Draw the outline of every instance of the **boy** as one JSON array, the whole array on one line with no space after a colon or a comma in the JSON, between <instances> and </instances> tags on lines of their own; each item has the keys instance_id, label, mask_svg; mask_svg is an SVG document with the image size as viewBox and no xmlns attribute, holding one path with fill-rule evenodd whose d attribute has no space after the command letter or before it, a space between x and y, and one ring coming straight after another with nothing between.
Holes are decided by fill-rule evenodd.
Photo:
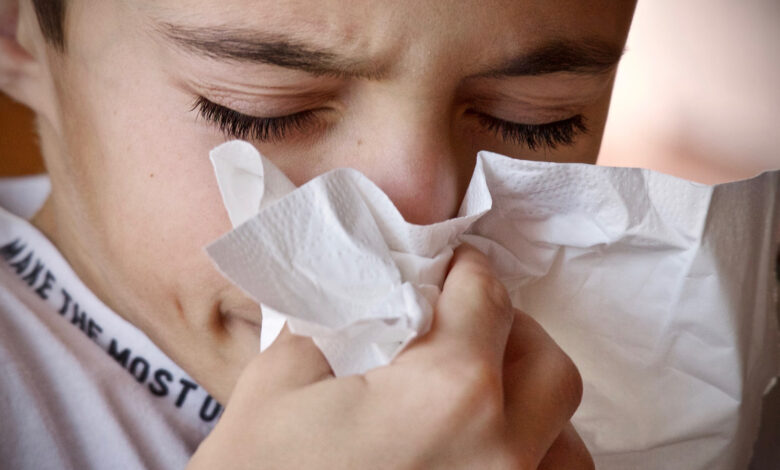
<instances>
[{"instance_id":1,"label":"boy","mask_svg":"<svg viewBox=\"0 0 780 470\"><path fill-rule=\"evenodd\" d=\"M2 90L37 112L41 145L53 190L31 222L50 242L18 218L6 215L2 222L4 357L9 377L2 394L29 406L8 405L14 439L3 437L2 454L20 467L55 465L85 468L106 465L131 468L181 466L210 429L224 402L228 410L195 456L192 468L247 466L281 468L385 467L390 468L589 468L590 458L568 422L579 400L581 383L570 361L532 320L513 310L482 256L466 246L459 250L447 279L432 332L389 366L360 377L330 380L327 365L311 343L288 335L256 359L260 309L217 273L201 248L229 229L207 156L208 150L229 137L249 139L298 185L334 167L355 167L378 184L411 223L430 223L454 216L480 150L562 162L595 162L605 122L613 80L635 6L631 1L350 2L293 1L5 0L0 75Z\"/></svg>"}]
</instances>

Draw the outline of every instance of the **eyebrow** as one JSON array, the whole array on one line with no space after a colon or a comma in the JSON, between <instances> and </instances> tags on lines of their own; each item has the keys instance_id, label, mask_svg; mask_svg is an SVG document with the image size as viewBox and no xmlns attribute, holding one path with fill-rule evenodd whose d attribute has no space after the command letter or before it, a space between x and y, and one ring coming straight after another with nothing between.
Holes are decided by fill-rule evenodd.
<instances>
[{"instance_id":1,"label":"eyebrow","mask_svg":"<svg viewBox=\"0 0 780 470\"><path fill-rule=\"evenodd\" d=\"M573 40L555 39L542 44L527 52L508 61L499 68L477 75L483 77L499 78L517 76L536 76L557 73L567 73L589 75L600 75L611 71L617 66L624 52L623 48L601 40L591 39Z\"/></svg>"},{"instance_id":2,"label":"eyebrow","mask_svg":"<svg viewBox=\"0 0 780 470\"><path fill-rule=\"evenodd\" d=\"M306 44L287 35L262 33L256 31L210 27L192 27L161 23L158 28L167 38L186 51L213 59L266 64L304 71L313 75L376 79L382 77L386 71L369 60L347 58L329 50ZM473 77L499 78L542 75L562 72L575 74L596 75L611 71L618 63L624 50L604 41L589 39L578 40L556 39L545 42L495 68L478 74Z\"/></svg>"},{"instance_id":3,"label":"eyebrow","mask_svg":"<svg viewBox=\"0 0 780 470\"><path fill-rule=\"evenodd\" d=\"M253 31L207 27L203 28L181 26L163 22L159 28L163 35L187 51L213 59L266 64L304 71L314 75L324 75L344 77L377 78L384 72L367 60L346 58L329 50L308 45L285 35L264 33Z\"/></svg>"}]
</instances>

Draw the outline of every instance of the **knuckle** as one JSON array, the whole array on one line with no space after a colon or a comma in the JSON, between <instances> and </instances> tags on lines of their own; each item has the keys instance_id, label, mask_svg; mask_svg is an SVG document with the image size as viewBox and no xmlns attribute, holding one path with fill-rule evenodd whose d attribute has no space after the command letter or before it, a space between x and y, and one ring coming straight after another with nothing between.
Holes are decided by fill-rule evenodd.
<instances>
[{"instance_id":1,"label":"knuckle","mask_svg":"<svg viewBox=\"0 0 780 470\"><path fill-rule=\"evenodd\" d=\"M563 382L564 389L568 391L569 398L573 407L576 409L581 402L584 389L582 377L578 369L569 356L565 355L566 363L567 364Z\"/></svg>"},{"instance_id":2,"label":"knuckle","mask_svg":"<svg viewBox=\"0 0 780 470\"><path fill-rule=\"evenodd\" d=\"M461 361L456 361L454 366L443 368L440 374L440 378L447 390L450 398L450 405L448 414L454 415L456 419L461 416L467 419L493 424L500 420L503 415L504 408L502 383L500 375L488 361L478 358L470 357Z\"/></svg>"},{"instance_id":3,"label":"knuckle","mask_svg":"<svg viewBox=\"0 0 780 470\"><path fill-rule=\"evenodd\" d=\"M465 300L474 308L491 314L496 317L502 317L507 321L511 322L514 316L514 311L509 294L502 282L490 273L481 271L474 271L472 275L468 278L468 282L460 282L458 288L461 292L460 298Z\"/></svg>"},{"instance_id":4,"label":"knuckle","mask_svg":"<svg viewBox=\"0 0 780 470\"><path fill-rule=\"evenodd\" d=\"M495 468L503 470L536 470L537 466L536 460L530 452L525 451L521 448L506 445L506 447L499 451L496 462Z\"/></svg>"},{"instance_id":5,"label":"knuckle","mask_svg":"<svg viewBox=\"0 0 780 470\"><path fill-rule=\"evenodd\" d=\"M592 457L588 452L587 454L583 456L579 463L579 469L582 470L596 470L595 462L594 461Z\"/></svg>"},{"instance_id":6,"label":"knuckle","mask_svg":"<svg viewBox=\"0 0 780 470\"><path fill-rule=\"evenodd\" d=\"M571 426L571 433L572 437L571 450L572 460L576 462L573 468L580 470L595 470L596 466L592 456L585 443L574 428Z\"/></svg>"},{"instance_id":7,"label":"knuckle","mask_svg":"<svg viewBox=\"0 0 780 470\"><path fill-rule=\"evenodd\" d=\"M544 457L538 467L538 470L557 470L564 467L568 470L595 470L595 464L591 455L583 443L570 441L563 444L556 442Z\"/></svg>"},{"instance_id":8,"label":"knuckle","mask_svg":"<svg viewBox=\"0 0 780 470\"><path fill-rule=\"evenodd\" d=\"M555 389L562 404L573 413L579 405L581 401L583 393L583 381L578 369L570 357L560 350L551 355L549 359L553 373Z\"/></svg>"},{"instance_id":9,"label":"knuckle","mask_svg":"<svg viewBox=\"0 0 780 470\"><path fill-rule=\"evenodd\" d=\"M501 382L500 377L489 359L485 357L473 356L463 361L459 368L461 372L459 374L462 379L463 388L475 394L479 395L500 389Z\"/></svg>"},{"instance_id":10,"label":"knuckle","mask_svg":"<svg viewBox=\"0 0 780 470\"><path fill-rule=\"evenodd\" d=\"M484 299L488 304L497 309L511 311L512 307L509 295L503 283L494 276L488 274L479 276L478 286Z\"/></svg>"}]
</instances>

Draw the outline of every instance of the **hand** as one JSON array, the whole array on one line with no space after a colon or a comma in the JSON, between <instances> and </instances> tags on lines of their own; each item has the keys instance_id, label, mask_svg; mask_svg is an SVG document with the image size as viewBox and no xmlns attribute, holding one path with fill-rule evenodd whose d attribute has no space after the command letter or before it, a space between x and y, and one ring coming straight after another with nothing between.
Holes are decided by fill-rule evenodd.
<instances>
[{"instance_id":1,"label":"hand","mask_svg":"<svg viewBox=\"0 0 780 470\"><path fill-rule=\"evenodd\" d=\"M273 345L250 364L240 378L220 422L195 453L189 470L218 468L237 469L556 469L593 469L592 458L568 421L581 400L582 382L572 362L534 320L512 307L506 290L494 276L484 255L467 245L457 250L436 309L431 331L400 354L389 366L378 368L363 375L334 378L326 360L310 340L285 332Z\"/></svg>"}]
</instances>

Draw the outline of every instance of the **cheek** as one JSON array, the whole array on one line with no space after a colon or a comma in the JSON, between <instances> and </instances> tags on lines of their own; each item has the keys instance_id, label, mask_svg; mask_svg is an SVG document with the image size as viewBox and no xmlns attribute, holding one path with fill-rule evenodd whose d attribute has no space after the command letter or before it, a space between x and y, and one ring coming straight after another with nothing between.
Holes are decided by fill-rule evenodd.
<instances>
[{"instance_id":1,"label":"cheek","mask_svg":"<svg viewBox=\"0 0 780 470\"><path fill-rule=\"evenodd\" d=\"M187 99L164 84L163 80L149 72L124 79L112 72L116 67L107 70L72 74L76 79L68 95L75 98L68 105L71 117L68 131L69 177L79 189L71 198L83 208L81 218L94 228L89 241L90 247L101 253L101 270L112 284L126 286L124 304L132 303L133 309L154 310L161 314L165 304L184 304L214 297L227 282L215 271L202 248L231 228L224 209L207 152L221 140L211 134L207 135L194 124ZM198 311L209 307L200 304Z\"/></svg>"},{"instance_id":2,"label":"cheek","mask_svg":"<svg viewBox=\"0 0 780 470\"><path fill-rule=\"evenodd\" d=\"M115 155L105 169L101 192L107 196L99 205L100 217L107 222L107 236L116 257L128 264L128 271L136 275L139 283L153 281L155 286L165 287L169 290L187 288L193 277L197 278L205 273L216 274L205 255L203 247L231 228L221 200L208 157L209 146L184 137L191 129L170 124L162 128L151 126L136 131L134 141L125 146L121 156Z\"/></svg>"}]
</instances>

